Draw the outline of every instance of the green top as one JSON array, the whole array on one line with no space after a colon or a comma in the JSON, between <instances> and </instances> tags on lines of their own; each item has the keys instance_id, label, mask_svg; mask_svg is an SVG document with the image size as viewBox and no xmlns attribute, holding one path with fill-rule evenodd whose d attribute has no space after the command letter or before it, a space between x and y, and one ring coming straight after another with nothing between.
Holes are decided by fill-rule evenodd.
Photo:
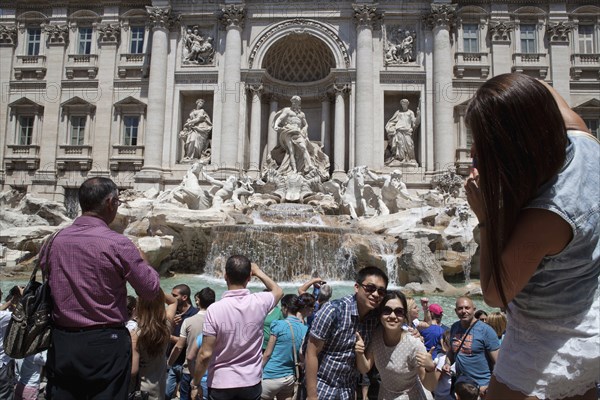
<instances>
[{"instance_id":1,"label":"green top","mask_svg":"<svg viewBox=\"0 0 600 400\"><path fill-rule=\"evenodd\" d=\"M263 331L264 336L262 348L263 352L266 348L270 337L271 332L270 327L272 322L276 320L283 320L284 318L283 314L281 310L278 306L275 306L269 313L264 320Z\"/></svg>"}]
</instances>

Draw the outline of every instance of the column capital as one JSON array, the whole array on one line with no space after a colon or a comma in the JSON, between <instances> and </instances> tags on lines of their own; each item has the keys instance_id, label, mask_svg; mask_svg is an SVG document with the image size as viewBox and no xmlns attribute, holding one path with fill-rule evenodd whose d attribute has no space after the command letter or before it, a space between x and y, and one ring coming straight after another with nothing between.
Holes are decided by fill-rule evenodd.
<instances>
[{"instance_id":1,"label":"column capital","mask_svg":"<svg viewBox=\"0 0 600 400\"><path fill-rule=\"evenodd\" d=\"M146 10L148 14L149 20L149 25L153 30L158 29L170 30L175 23L179 20L179 16L175 16L171 11L171 6L162 7L158 7L146 6Z\"/></svg>"},{"instance_id":2,"label":"column capital","mask_svg":"<svg viewBox=\"0 0 600 400\"><path fill-rule=\"evenodd\" d=\"M253 83L249 84L246 84L246 89L252 93L252 95L255 95L260 97L263 91L263 85L260 83Z\"/></svg>"},{"instance_id":3,"label":"column capital","mask_svg":"<svg viewBox=\"0 0 600 400\"><path fill-rule=\"evenodd\" d=\"M50 24L46 24L42 26L44 32L48 34L48 39L47 43L52 46L53 45L67 45L69 41L69 30L67 25Z\"/></svg>"},{"instance_id":4,"label":"column capital","mask_svg":"<svg viewBox=\"0 0 600 400\"><path fill-rule=\"evenodd\" d=\"M514 31L515 23L511 21L490 21L489 26L489 31L491 38L493 42L506 42L510 43L511 39L511 32Z\"/></svg>"},{"instance_id":5,"label":"column capital","mask_svg":"<svg viewBox=\"0 0 600 400\"><path fill-rule=\"evenodd\" d=\"M437 26L444 27L450 29L454 26L456 19L456 5L440 4L431 4L431 11L425 15L423 19L426 25L432 29Z\"/></svg>"},{"instance_id":6,"label":"column capital","mask_svg":"<svg viewBox=\"0 0 600 400\"><path fill-rule=\"evenodd\" d=\"M357 27L366 27L370 29L377 29L381 27L382 22L384 13L380 11L377 11L377 6L374 4L353 4L354 18Z\"/></svg>"},{"instance_id":7,"label":"column capital","mask_svg":"<svg viewBox=\"0 0 600 400\"><path fill-rule=\"evenodd\" d=\"M101 44L118 44L120 39L121 30L119 24L97 24L96 28L98 31L99 40Z\"/></svg>"},{"instance_id":8,"label":"column capital","mask_svg":"<svg viewBox=\"0 0 600 400\"><path fill-rule=\"evenodd\" d=\"M219 18L222 28L226 29L235 28L243 29L245 20L246 11L244 7L232 4L224 7L221 11Z\"/></svg>"},{"instance_id":9,"label":"column capital","mask_svg":"<svg viewBox=\"0 0 600 400\"><path fill-rule=\"evenodd\" d=\"M17 29L16 25L0 25L0 47L13 47L17 45Z\"/></svg>"},{"instance_id":10,"label":"column capital","mask_svg":"<svg viewBox=\"0 0 600 400\"><path fill-rule=\"evenodd\" d=\"M575 27L575 25L573 22L565 21L555 22L549 21L546 27L546 32L549 38L549 44L564 43L569 43L569 33L571 33Z\"/></svg>"},{"instance_id":11,"label":"column capital","mask_svg":"<svg viewBox=\"0 0 600 400\"><path fill-rule=\"evenodd\" d=\"M334 90L335 95L344 95L350 91L350 85L349 85L345 83L334 83L332 86L333 92Z\"/></svg>"}]
</instances>

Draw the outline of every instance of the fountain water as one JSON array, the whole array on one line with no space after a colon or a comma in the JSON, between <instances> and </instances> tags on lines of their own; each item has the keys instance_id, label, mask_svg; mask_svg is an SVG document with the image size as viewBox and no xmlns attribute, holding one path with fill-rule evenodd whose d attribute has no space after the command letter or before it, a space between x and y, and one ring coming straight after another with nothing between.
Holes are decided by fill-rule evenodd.
<instances>
[{"instance_id":1,"label":"fountain water","mask_svg":"<svg viewBox=\"0 0 600 400\"><path fill-rule=\"evenodd\" d=\"M325 279L342 280L354 279L355 258L351 249L344 245L346 235L350 233L350 229L325 226L323 221L311 206L296 204L278 204L265 211L253 211L254 225L226 225L213 227L211 231L211 247L206 263L205 272L214 276L221 276L227 257L232 254L244 254L259 265L269 276L278 281L306 280L309 276L320 276Z\"/></svg>"},{"instance_id":2,"label":"fountain water","mask_svg":"<svg viewBox=\"0 0 600 400\"><path fill-rule=\"evenodd\" d=\"M227 256L234 254L244 254L259 265L269 276L278 281L304 280L310 276L319 276L329 279L344 280L353 279L352 275L354 271L352 252L343 248L344 236L347 230L336 228L317 226L287 225L226 225L213 227L211 233L211 240L212 246L206 262L205 272L214 276L221 276Z\"/></svg>"},{"instance_id":3,"label":"fountain water","mask_svg":"<svg viewBox=\"0 0 600 400\"><path fill-rule=\"evenodd\" d=\"M385 263L387 274L389 280L389 284L394 286L398 285L398 256L396 253L397 245L396 243L390 244L381 239L377 239L375 244L378 248L381 258Z\"/></svg>"},{"instance_id":4,"label":"fountain water","mask_svg":"<svg viewBox=\"0 0 600 400\"><path fill-rule=\"evenodd\" d=\"M471 264L471 259L469 259L462 263L463 274L464 272L465 283L466 285L470 284Z\"/></svg>"}]
</instances>

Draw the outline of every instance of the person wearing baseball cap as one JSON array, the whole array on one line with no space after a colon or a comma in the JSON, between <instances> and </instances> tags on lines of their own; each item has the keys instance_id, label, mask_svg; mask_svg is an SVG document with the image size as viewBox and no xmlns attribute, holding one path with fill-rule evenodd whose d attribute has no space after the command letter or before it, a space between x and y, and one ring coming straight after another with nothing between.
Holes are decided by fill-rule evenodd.
<instances>
[{"instance_id":1,"label":"person wearing baseball cap","mask_svg":"<svg viewBox=\"0 0 600 400\"><path fill-rule=\"evenodd\" d=\"M433 347L432 357L435 358L440 348L440 341L444 332L449 328L442 326L441 321L443 313L443 308L438 304L434 303L423 309L425 313L429 312L431 318L429 327L421 331L421 335L423 336L425 346L429 351Z\"/></svg>"}]
</instances>

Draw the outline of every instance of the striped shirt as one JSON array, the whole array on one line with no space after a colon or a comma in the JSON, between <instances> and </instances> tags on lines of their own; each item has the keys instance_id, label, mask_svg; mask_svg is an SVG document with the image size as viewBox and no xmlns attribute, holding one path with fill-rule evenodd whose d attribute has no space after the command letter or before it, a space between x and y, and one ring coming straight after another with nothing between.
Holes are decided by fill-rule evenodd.
<instances>
[{"instance_id":1,"label":"striped shirt","mask_svg":"<svg viewBox=\"0 0 600 400\"><path fill-rule=\"evenodd\" d=\"M47 255L42 251L41 265L45 267L48 259L50 263L50 275L48 280L54 305L53 310L53 321L58 326L68 328L80 328L98 325L124 324L128 318L126 303L127 290L126 282L130 283L140 297L150 300L155 298L160 288L159 274L142 259L139 251L130 239L119 233L112 231L102 219L90 216L79 216L70 227L63 229L55 238Z\"/></svg>"},{"instance_id":2,"label":"striped shirt","mask_svg":"<svg viewBox=\"0 0 600 400\"><path fill-rule=\"evenodd\" d=\"M355 332L359 331L367 347L370 342L372 333L378 321L378 314L376 310L369 312L362 321L359 321L359 314L355 295L350 295L339 299L327 302L317 313L310 330L310 335L314 338L324 341L324 345L319 355L319 367L317 375L317 391L319 399L353 399L358 375L356 364L354 348L356 340Z\"/></svg>"}]
</instances>

